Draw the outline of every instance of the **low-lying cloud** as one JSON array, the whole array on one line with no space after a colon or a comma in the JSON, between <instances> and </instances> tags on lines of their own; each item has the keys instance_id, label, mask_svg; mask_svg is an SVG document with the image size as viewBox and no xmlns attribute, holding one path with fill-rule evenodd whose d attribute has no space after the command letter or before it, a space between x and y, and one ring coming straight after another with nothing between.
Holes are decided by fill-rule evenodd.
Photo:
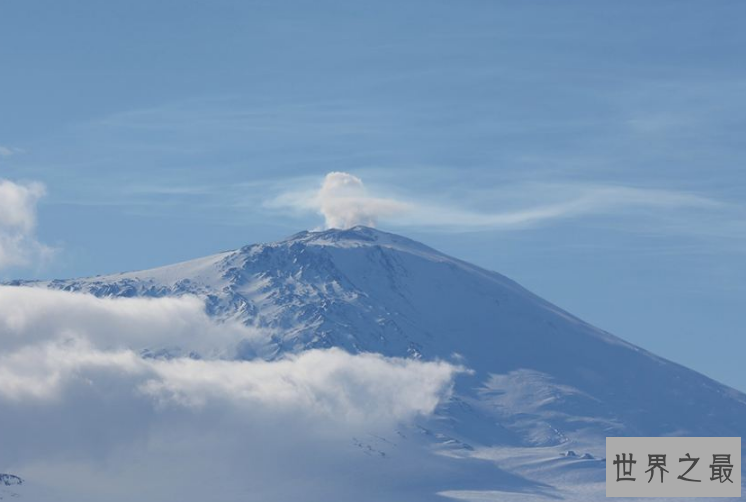
<instances>
[{"instance_id":1,"label":"low-lying cloud","mask_svg":"<svg viewBox=\"0 0 746 502\"><path fill-rule=\"evenodd\" d=\"M268 335L239 325L211 323L198 298L138 299L104 299L85 294L21 287L0 286L0 342L5 348L0 356L0 427L5 433L0 469L28 478L30 489L51 489L57 500L132 500L144 485L153 490L148 500L200 500L220 493L220 500L245 500L248 493L261 500L285 500L303 495L303 482L344 470L365 458L353 437L397 437L396 429L428 416L449 393L455 376L464 369L445 362L426 362L368 354L352 355L337 349L308 351L273 361L235 359L233 348L247 338L255 340ZM201 359L181 356L162 358L143 356L143 348L182 345L177 354L200 353ZM310 483L315 489L330 491L317 499L350 495L345 480L327 484ZM291 489L283 484L289 478L301 483Z\"/></svg>"},{"instance_id":2,"label":"low-lying cloud","mask_svg":"<svg viewBox=\"0 0 746 502\"><path fill-rule=\"evenodd\" d=\"M0 269L15 266L26 266L39 263L49 258L53 251L51 248L39 242L35 235L36 226L37 202L46 194L45 187L41 184L36 182L24 183L16 183L8 180L0 179Z\"/></svg>"},{"instance_id":3,"label":"low-lying cloud","mask_svg":"<svg viewBox=\"0 0 746 502\"><path fill-rule=\"evenodd\" d=\"M0 333L5 351L52 340L80 339L101 350L148 349L159 352L174 349L175 354L197 352L203 357L218 358L232 358L235 354L237 344L247 341L255 342L267 335L236 322L229 322L218 325L207 315L203 301L193 296L154 298L99 298L89 294L32 287L0 287Z\"/></svg>"},{"instance_id":4,"label":"low-lying cloud","mask_svg":"<svg viewBox=\"0 0 746 502\"><path fill-rule=\"evenodd\" d=\"M141 377L135 390L160 402L198 408L213 399L223 399L238 405L267 406L285 409L296 407L307 412L320 413L347 423L369 420L396 421L431 412L459 369L445 362L427 363L372 354L351 355L340 350L309 351L270 362L262 360L237 360L237 347L246 340L254 341L270 335L236 323L215 323L205 313L203 304L197 297L165 298L98 298L88 294L48 290L39 288L0 286L0 336L4 349L0 359L0 397L12 399L51 398L63 391L61 387L91 370ZM142 356L144 349L173 348L178 357L159 358Z\"/></svg>"}]
</instances>

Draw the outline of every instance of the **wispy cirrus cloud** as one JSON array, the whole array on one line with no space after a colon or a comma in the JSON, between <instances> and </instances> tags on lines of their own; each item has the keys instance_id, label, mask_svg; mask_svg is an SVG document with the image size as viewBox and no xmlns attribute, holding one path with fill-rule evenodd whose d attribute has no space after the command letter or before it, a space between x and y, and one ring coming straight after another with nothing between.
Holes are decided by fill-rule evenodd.
<instances>
[{"instance_id":1,"label":"wispy cirrus cloud","mask_svg":"<svg viewBox=\"0 0 746 502\"><path fill-rule=\"evenodd\" d=\"M0 158L5 157L10 157L19 154L25 153L25 150L15 147L4 145L0 145Z\"/></svg>"}]
</instances>

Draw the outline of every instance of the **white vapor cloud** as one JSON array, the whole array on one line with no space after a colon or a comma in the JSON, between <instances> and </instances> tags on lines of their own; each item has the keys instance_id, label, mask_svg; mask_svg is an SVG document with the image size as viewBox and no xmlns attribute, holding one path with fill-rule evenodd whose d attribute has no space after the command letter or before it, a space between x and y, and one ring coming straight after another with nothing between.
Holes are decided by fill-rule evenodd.
<instances>
[{"instance_id":1,"label":"white vapor cloud","mask_svg":"<svg viewBox=\"0 0 746 502\"><path fill-rule=\"evenodd\" d=\"M205 315L203 303L195 298L131 299L96 298L90 295L28 287L0 286L0 421L4 436L0 469L25 477L30 487L52 491L32 498L71 501L137 499L140 488L148 486L148 500L246 500L246 494L269 501L300 497L309 500L348 499L357 487L347 486L344 480L319 484L317 479L346 471L352 480L367 458L353 443L352 437L397 437L396 429L420 418L425 419L450 392L455 376L465 369L445 362L427 362L368 354L353 355L337 349L308 351L273 361L236 359L232 348L244 340L271 336L237 324L215 324ZM142 356L145 347L182 345L184 353L200 352L201 360L188 357L155 358ZM303 493L307 490L327 490L322 494ZM296 480L288 489L286 479ZM203 486L202 479L216 480Z\"/></svg>"},{"instance_id":2,"label":"white vapor cloud","mask_svg":"<svg viewBox=\"0 0 746 502\"><path fill-rule=\"evenodd\" d=\"M346 229L359 225L375 227L380 218L393 217L409 210L410 204L392 199L371 196L360 178L346 172L330 172L325 177L321 186L316 192L286 193L269 203L269 207L292 207L296 209L314 211L324 216L326 228Z\"/></svg>"},{"instance_id":3,"label":"white vapor cloud","mask_svg":"<svg viewBox=\"0 0 746 502\"><path fill-rule=\"evenodd\" d=\"M35 236L37 203L46 193L44 186L38 182L24 183L15 183L11 181L0 179L0 269L12 266L25 266L38 261L45 261L54 251L49 247L39 242Z\"/></svg>"},{"instance_id":4,"label":"white vapor cloud","mask_svg":"<svg viewBox=\"0 0 746 502\"><path fill-rule=\"evenodd\" d=\"M271 208L290 208L298 212L314 211L324 216L327 228L347 228L357 225L375 226L380 219L397 226L417 226L447 229L521 229L566 219L600 215L611 216L627 215L641 212L646 215L655 215L664 211L687 209L714 209L722 206L718 202L696 194L674 190L594 183L536 183L501 187L488 193L478 190L454 200L438 202L411 197L406 200L393 197L391 189L379 189L379 194L372 194L359 177L343 172L327 173L320 190L286 191L265 204ZM466 208L472 200L489 199L491 208L481 211Z\"/></svg>"},{"instance_id":5,"label":"white vapor cloud","mask_svg":"<svg viewBox=\"0 0 746 502\"><path fill-rule=\"evenodd\" d=\"M379 217L392 216L407 210L408 204L391 199L370 197L361 179L348 173L340 172L332 172L327 174L316 198L320 213L324 216L327 228L337 228L344 229L358 225L375 226Z\"/></svg>"}]
</instances>

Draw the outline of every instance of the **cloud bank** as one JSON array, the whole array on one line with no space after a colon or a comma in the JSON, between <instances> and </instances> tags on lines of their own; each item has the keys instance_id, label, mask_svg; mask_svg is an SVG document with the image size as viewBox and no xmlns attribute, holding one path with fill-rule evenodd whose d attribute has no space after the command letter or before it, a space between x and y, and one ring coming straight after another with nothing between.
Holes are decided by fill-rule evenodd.
<instances>
[{"instance_id":1,"label":"cloud bank","mask_svg":"<svg viewBox=\"0 0 746 502\"><path fill-rule=\"evenodd\" d=\"M426 362L386 357L376 354L351 355L340 350L313 350L273 361L235 359L233 348L244 340L269 336L239 325L211 323L197 298L139 299L96 298L91 295L22 287L0 287L0 342L5 347L0 357L0 430L5 430L0 470L25 477L35 497L59 500L131 500L147 494L149 500L217 500L247 500L285 500L304 496L305 488L323 491L307 500L349 497L347 481L319 484L317 478L361 468L360 461L368 462L352 438L397 437L396 429L431 414L441 400L449 395L454 378L463 369L445 362ZM142 355L146 347L182 345L178 354L199 352L201 359L184 356L157 358Z\"/></svg>"},{"instance_id":2,"label":"cloud bank","mask_svg":"<svg viewBox=\"0 0 746 502\"><path fill-rule=\"evenodd\" d=\"M188 407L198 407L213 399L222 399L241 405L292 407L323 414L346 423L369 420L397 421L432 412L458 368L442 362L426 363L371 354L351 355L339 350L309 351L273 362L236 360L238 352L231 349L247 339L255 339L268 335L236 323L215 324L205 315L203 302L194 297L168 298L98 298L88 294L49 290L38 288L0 286L0 336L5 350L0 357L0 396L10 399L48 399L58 395L70 381L93 369L142 377L136 391L166 402ZM199 357L142 358L143 349L155 347L172 347L179 344L185 352Z\"/></svg>"},{"instance_id":3,"label":"cloud bank","mask_svg":"<svg viewBox=\"0 0 746 502\"><path fill-rule=\"evenodd\" d=\"M43 261L51 255L52 249L39 242L35 236L37 203L46 193L44 186L37 182L25 183L15 183L11 181L0 179L0 269L15 266L25 266Z\"/></svg>"},{"instance_id":4,"label":"cloud bank","mask_svg":"<svg viewBox=\"0 0 746 502\"><path fill-rule=\"evenodd\" d=\"M144 349L165 350L178 346L183 351L200 353L203 357L218 358L230 358L235 356L236 345L246 341L256 342L267 335L238 323L215 324L207 315L202 300L191 296L160 298L100 298L87 294L28 287L0 287L0 333L4 347L9 350L49 341L74 339L85 340L94 347L104 350Z\"/></svg>"}]
</instances>

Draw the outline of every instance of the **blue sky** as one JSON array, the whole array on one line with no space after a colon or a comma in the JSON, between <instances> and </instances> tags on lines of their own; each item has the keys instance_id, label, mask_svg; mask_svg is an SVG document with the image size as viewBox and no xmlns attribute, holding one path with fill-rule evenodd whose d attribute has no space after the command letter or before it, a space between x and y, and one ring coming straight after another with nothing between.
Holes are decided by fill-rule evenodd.
<instances>
[{"instance_id":1,"label":"blue sky","mask_svg":"<svg viewBox=\"0 0 746 502\"><path fill-rule=\"evenodd\" d=\"M9 1L0 6L0 179L43 183L47 193L39 198L35 241L55 250L42 261L0 269L0 277L70 277L157 266L251 243L271 240L324 224L312 199L327 173L340 170L360 178L371 201L392 201L409 209L380 216L379 227L421 240L448 253L505 274L575 314L630 341L746 391L743 355L746 351L746 70L743 2L639 1L624 2L380 1L42 2Z\"/></svg>"}]
</instances>

